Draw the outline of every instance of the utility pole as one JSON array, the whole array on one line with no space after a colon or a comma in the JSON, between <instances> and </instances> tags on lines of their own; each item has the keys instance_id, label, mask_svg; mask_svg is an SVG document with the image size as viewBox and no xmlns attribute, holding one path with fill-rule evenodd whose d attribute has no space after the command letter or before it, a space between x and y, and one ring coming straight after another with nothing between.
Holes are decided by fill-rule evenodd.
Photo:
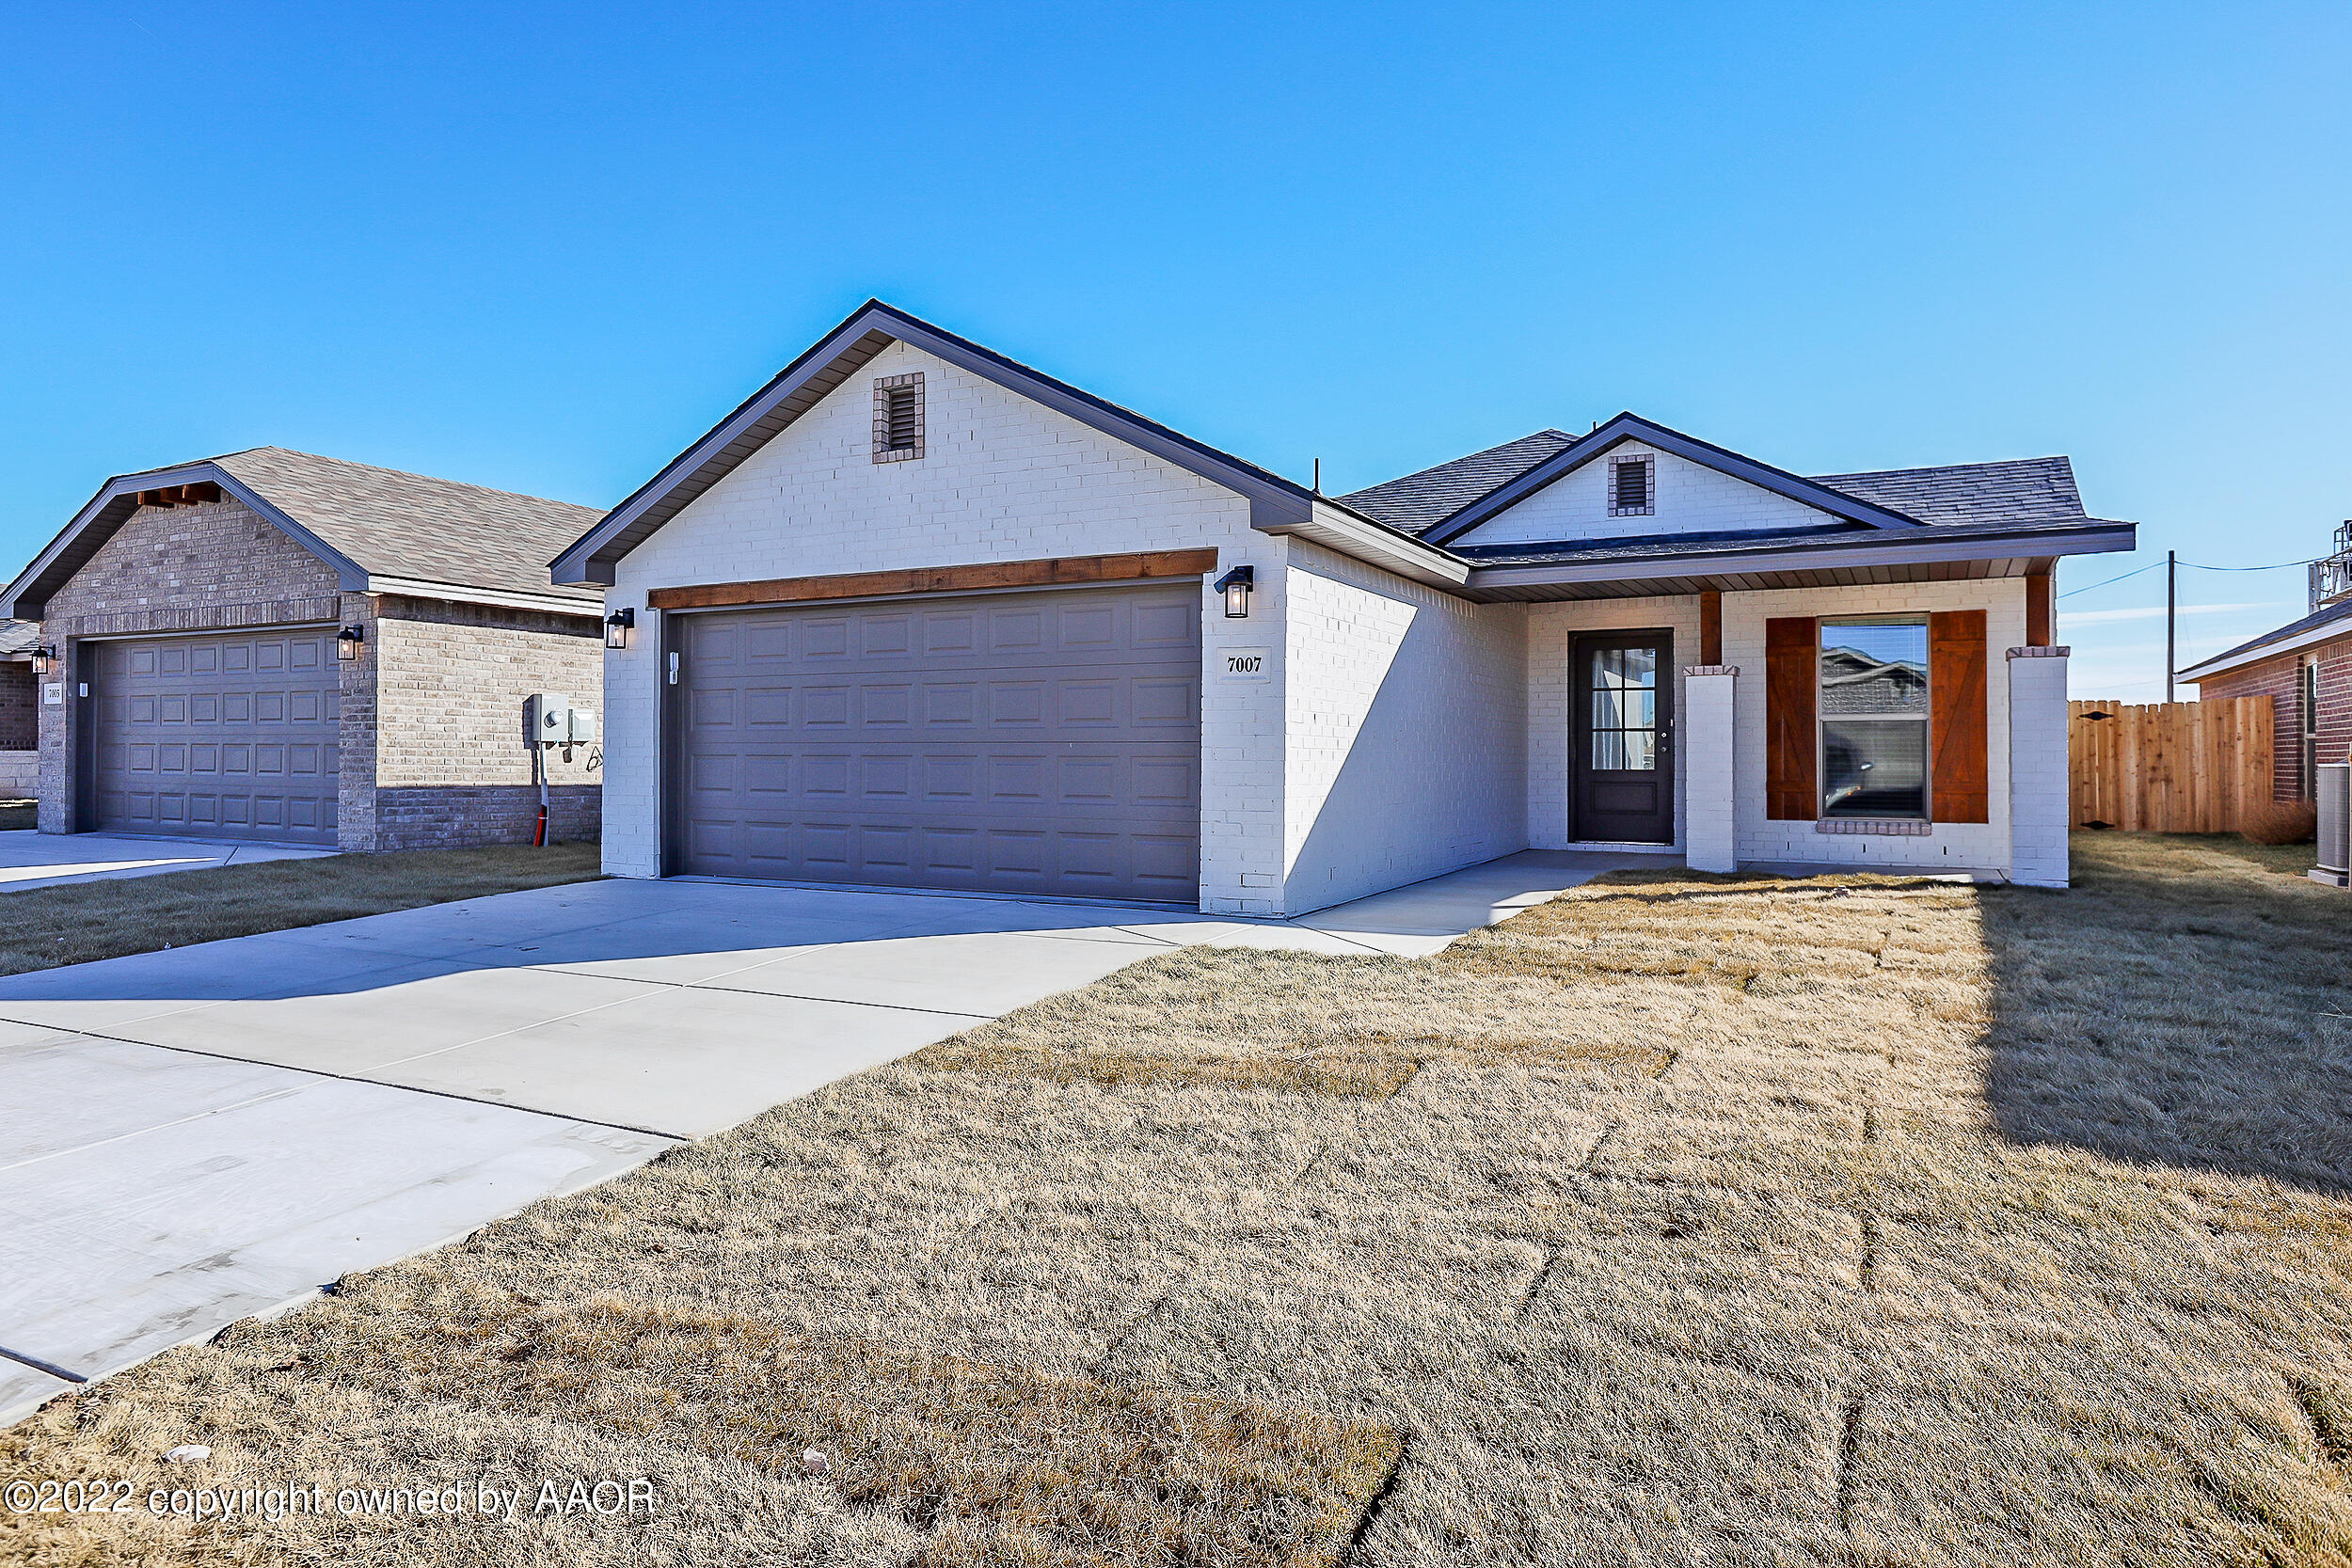
<instances>
[{"instance_id":1,"label":"utility pole","mask_svg":"<svg viewBox=\"0 0 2352 1568\"><path fill-rule=\"evenodd\" d=\"M2167 625L2166 689L2165 700L2168 705L2174 701L2176 592L2177 560L2175 551L2168 549L2167 567Z\"/></svg>"}]
</instances>

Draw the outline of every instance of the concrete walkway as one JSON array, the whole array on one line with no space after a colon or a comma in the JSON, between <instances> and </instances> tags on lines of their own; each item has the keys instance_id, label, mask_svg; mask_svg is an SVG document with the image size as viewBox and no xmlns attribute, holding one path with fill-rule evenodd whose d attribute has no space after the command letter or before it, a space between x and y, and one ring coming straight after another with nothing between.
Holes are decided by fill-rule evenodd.
<instances>
[{"instance_id":1,"label":"concrete walkway","mask_svg":"<svg viewBox=\"0 0 2352 1568\"><path fill-rule=\"evenodd\" d=\"M1236 921L1154 909L673 880L577 883L0 979L0 1425L84 1377L99 1376L314 1290L342 1274L426 1249L546 1196L589 1184L848 1075L1176 946L1215 943L1416 957L1633 857L1527 853L1290 922Z\"/></svg>"},{"instance_id":2,"label":"concrete walkway","mask_svg":"<svg viewBox=\"0 0 2352 1568\"><path fill-rule=\"evenodd\" d=\"M134 877L278 860L322 858L337 851L284 846L96 834L47 834L29 830L0 831L0 893L65 883Z\"/></svg>"}]
</instances>

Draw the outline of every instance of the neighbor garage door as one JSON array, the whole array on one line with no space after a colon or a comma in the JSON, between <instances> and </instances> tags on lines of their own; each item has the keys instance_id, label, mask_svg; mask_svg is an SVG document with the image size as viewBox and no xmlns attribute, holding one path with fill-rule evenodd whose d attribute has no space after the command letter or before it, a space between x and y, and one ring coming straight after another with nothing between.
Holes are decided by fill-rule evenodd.
<instances>
[{"instance_id":1,"label":"neighbor garage door","mask_svg":"<svg viewBox=\"0 0 2352 1568\"><path fill-rule=\"evenodd\" d=\"M331 627L90 644L96 710L94 825L100 831L334 845L337 837L338 679Z\"/></svg>"},{"instance_id":2,"label":"neighbor garage door","mask_svg":"<svg viewBox=\"0 0 2352 1568\"><path fill-rule=\"evenodd\" d=\"M1137 588L1062 590L683 616L679 759L673 793L673 864L699 875L1197 902L1200 770L1200 588L1190 580Z\"/></svg>"}]
</instances>

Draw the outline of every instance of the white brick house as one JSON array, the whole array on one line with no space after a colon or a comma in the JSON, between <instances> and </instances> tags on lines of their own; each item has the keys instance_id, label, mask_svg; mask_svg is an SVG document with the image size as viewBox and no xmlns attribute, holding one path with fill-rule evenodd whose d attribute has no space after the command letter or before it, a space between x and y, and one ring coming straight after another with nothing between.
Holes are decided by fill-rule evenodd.
<instances>
[{"instance_id":1,"label":"white brick house","mask_svg":"<svg viewBox=\"0 0 2352 1568\"><path fill-rule=\"evenodd\" d=\"M605 866L630 877L687 874L1176 901L1227 913L1295 914L1522 849L1641 843L1710 871L1755 863L1969 870L2064 884L2065 650L2050 647L2051 574L2062 555L2131 548L2133 526L2086 517L2065 458L1803 479L1626 414L1581 437L1550 430L1349 496L1323 497L882 305L868 303L576 542L553 565L556 584L597 587L635 624L606 663Z\"/></svg>"}]
</instances>

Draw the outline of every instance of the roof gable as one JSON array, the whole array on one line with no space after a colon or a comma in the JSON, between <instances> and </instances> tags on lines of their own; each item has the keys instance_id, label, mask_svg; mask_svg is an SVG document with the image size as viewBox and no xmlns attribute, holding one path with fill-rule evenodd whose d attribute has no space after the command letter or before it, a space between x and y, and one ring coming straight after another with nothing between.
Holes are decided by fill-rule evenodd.
<instances>
[{"instance_id":1,"label":"roof gable","mask_svg":"<svg viewBox=\"0 0 2352 1568\"><path fill-rule=\"evenodd\" d=\"M1870 528L1906 530L1924 526L1915 517L1751 459L1624 411L1592 432L1537 462L1423 531L1430 543L1443 546L1629 442L1638 442L1786 498L1842 520Z\"/></svg>"},{"instance_id":2,"label":"roof gable","mask_svg":"<svg viewBox=\"0 0 2352 1568\"><path fill-rule=\"evenodd\" d=\"M882 303L871 299L564 549L549 568L557 583L612 583L620 559L834 390L894 341L913 346L1247 498L1256 525L1298 525L1311 520L1317 499L1309 489Z\"/></svg>"},{"instance_id":3,"label":"roof gable","mask_svg":"<svg viewBox=\"0 0 2352 1568\"><path fill-rule=\"evenodd\" d=\"M600 514L591 508L275 448L260 448L170 467L118 476L107 483L0 596L0 614L37 620L53 594L91 561L139 508L139 493L202 482L215 484L332 568L343 591L406 592L432 597L515 599L593 612L601 597L592 591L549 586L541 564L550 551Z\"/></svg>"}]
</instances>

